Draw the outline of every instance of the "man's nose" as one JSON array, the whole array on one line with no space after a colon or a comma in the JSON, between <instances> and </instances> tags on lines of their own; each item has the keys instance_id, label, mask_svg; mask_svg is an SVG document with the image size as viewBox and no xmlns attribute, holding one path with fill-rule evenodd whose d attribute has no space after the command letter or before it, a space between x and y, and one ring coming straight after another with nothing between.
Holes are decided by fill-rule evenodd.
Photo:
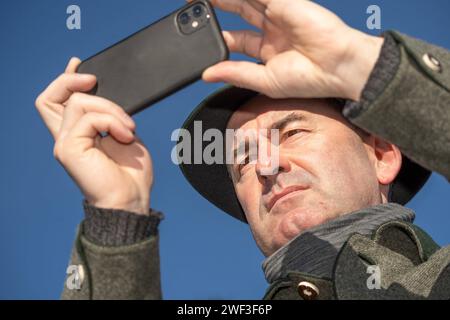
<instances>
[{"instance_id":1,"label":"man's nose","mask_svg":"<svg viewBox=\"0 0 450 320\"><path fill-rule=\"evenodd\" d=\"M280 153L276 157L274 156L269 157L268 161L264 159L259 158L257 162L255 167L256 173L260 178L267 181L267 182L272 181L276 178L278 174L282 172L286 172L290 171L291 167L288 157Z\"/></svg>"}]
</instances>

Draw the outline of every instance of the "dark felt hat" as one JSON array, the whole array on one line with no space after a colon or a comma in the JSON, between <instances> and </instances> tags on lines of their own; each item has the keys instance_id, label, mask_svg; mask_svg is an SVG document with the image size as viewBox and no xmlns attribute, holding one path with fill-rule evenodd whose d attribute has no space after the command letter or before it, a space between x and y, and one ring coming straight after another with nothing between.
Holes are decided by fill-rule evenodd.
<instances>
[{"instance_id":1,"label":"dark felt hat","mask_svg":"<svg viewBox=\"0 0 450 320\"><path fill-rule=\"evenodd\" d=\"M220 209L232 216L244 222L247 222L244 213L236 196L233 185L228 173L226 164L192 164L181 163L180 167L184 175L191 185L204 197ZM185 122L182 128L189 131L192 138L194 135L194 121L202 121L202 133L209 129L217 129L224 133L227 127L228 122L234 112L241 106L252 98L258 95L256 92L232 86L225 86L208 97L193 111ZM427 181L431 173L424 168L403 156L403 162L401 170L391 187L389 197L390 201L404 205L411 200ZM191 155L194 155L194 143L191 143ZM210 142L203 142L203 150Z\"/></svg>"}]
</instances>

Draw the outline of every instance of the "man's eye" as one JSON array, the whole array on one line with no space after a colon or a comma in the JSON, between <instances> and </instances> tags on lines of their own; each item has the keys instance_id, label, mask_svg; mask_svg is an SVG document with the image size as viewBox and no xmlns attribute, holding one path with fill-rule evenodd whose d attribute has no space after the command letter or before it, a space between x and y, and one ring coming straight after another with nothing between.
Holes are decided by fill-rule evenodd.
<instances>
[{"instance_id":1,"label":"man's eye","mask_svg":"<svg viewBox=\"0 0 450 320\"><path fill-rule=\"evenodd\" d=\"M237 173L239 177L239 178L243 175L243 171L245 168L249 163L249 158L248 156L240 163L239 163L236 169Z\"/></svg>"},{"instance_id":2,"label":"man's eye","mask_svg":"<svg viewBox=\"0 0 450 320\"><path fill-rule=\"evenodd\" d=\"M238 166L238 172L241 173L242 169L244 169L245 166L249 164L249 157L246 157Z\"/></svg>"},{"instance_id":3,"label":"man's eye","mask_svg":"<svg viewBox=\"0 0 450 320\"><path fill-rule=\"evenodd\" d=\"M288 138L293 136L295 135L303 132L303 130L299 129L293 129L295 130L290 130L284 134L284 138Z\"/></svg>"}]
</instances>

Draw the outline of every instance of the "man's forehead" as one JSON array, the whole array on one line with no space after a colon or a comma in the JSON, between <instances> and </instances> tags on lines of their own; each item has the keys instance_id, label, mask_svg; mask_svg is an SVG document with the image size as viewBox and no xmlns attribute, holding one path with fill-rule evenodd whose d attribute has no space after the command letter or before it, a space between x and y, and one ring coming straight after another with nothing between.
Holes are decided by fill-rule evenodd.
<instances>
[{"instance_id":1,"label":"man's forehead","mask_svg":"<svg viewBox=\"0 0 450 320\"><path fill-rule=\"evenodd\" d=\"M228 123L227 128L232 129L237 129L246 126L264 128L269 128L271 125L285 116L294 112L304 115L306 119L321 114L328 113L332 114L330 103L323 99L272 99L262 95L260 95L251 99L234 112Z\"/></svg>"}]
</instances>

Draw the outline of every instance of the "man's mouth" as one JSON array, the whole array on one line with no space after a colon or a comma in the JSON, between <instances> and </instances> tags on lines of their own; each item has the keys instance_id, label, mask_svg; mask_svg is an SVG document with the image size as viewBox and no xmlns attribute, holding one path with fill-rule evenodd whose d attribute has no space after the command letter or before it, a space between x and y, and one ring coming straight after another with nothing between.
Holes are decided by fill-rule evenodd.
<instances>
[{"instance_id":1,"label":"man's mouth","mask_svg":"<svg viewBox=\"0 0 450 320\"><path fill-rule=\"evenodd\" d=\"M282 191L278 193L273 195L269 200L267 204L267 208L269 212L271 211L274 206L278 203L282 202L282 201L287 199L295 195L292 193L296 193L303 190L307 189L306 187L298 186L292 186L282 190Z\"/></svg>"}]
</instances>

